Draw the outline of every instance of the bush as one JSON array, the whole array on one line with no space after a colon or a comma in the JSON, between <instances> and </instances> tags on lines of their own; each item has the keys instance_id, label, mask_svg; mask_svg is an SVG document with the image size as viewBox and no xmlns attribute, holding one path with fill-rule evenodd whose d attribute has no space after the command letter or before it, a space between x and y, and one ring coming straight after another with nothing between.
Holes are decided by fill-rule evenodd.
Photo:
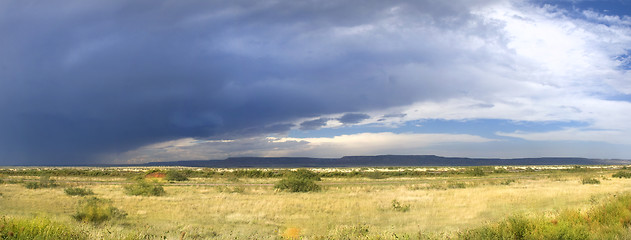
<instances>
[{"instance_id":1,"label":"bush","mask_svg":"<svg viewBox=\"0 0 631 240\"><path fill-rule=\"evenodd\" d=\"M36 189L40 188L40 184L37 182L27 182L23 185L27 188L30 189Z\"/></svg>"},{"instance_id":2,"label":"bush","mask_svg":"<svg viewBox=\"0 0 631 240\"><path fill-rule=\"evenodd\" d=\"M315 181L310 179L296 178L286 178L281 180L276 184L275 184L274 188L282 191L295 192L303 192L320 191L321 187L314 182Z\"/></svg>"},{"instance_id":3,"label":"bush","mask_svg":"<svg viewBox=\"0 0 631 240\"><path fill-rule=\"evenodd\" d=\"M170 181L187 181L188 179L186 176L179 171L174 170L170 170L166 172L165 180Z\"/></svg>"},{"instance_id":4,"label":"bush","mask_svg":"<svg viewBox=\"0 0 631 240\"><path fill-rule=\"evenodd\" d=\"M291 178L304 179L316 181L321 181L319 174L309 170L305 169L299 169L296 171L289 172L286 176L286 178Z\"/></svg>"},{"instance_id":5,"label":"bush","mask_svg":"<svg viewBox=\"0 0 631 240\"><path fill-rule=\"evenodd\" d=\"M74 187L68 187L70 188L65 188L64 191L67 195L72 196L79 196L94 195L94 193L92 190L84 188Z\"/></svg>"},{"instance_id":6,"label":"bush","mask_svg":"<svg viewBox=\"0 0 631 240\"><path fill-rule=\"evenodd\" d=\"M592 178L583 178L582 180L582 184L600 184L600 181L598 179Z\"/></svg>"},{"instance_id":7,"label":"bush","mask_svg":"<svg viewBox=\"0 0 631 240\"><path fill-rule=\"evenodd\" d=\"M91 223L98 224L108 220L124 218L127 214L124 212L112 206L111 202L110 200L100 199L95 197L91 197L80 201L79 206L76 213L72 216L75 220L87 223Z\"/></svg>"},{"instance_id":8,"label":"bush","mask_svg":"<svg viewBox=\"0 0 631 240\"><path fill-rule=\"evenodd\" d=\"M59 186L55 183L55 181L49 178L51 177L47 175L43 175L41 176L40 177L39 182L27 182L25 183L25 187L30 189L47 188L51 188Z\"/></svg>"},{"instance_id":9,"label":"bush","mask_svg":"<svg viewBox=\"0 0 631 240\"><path fill-rule=\"evenodd\" d=\"M468 175L475 176L485 176L486 174L482 168L478 167L473 167L475 168L468 169L466 172Z\"/></svg>"},{"instance_id":10,"label":"bush","mask_svg":"<svg viewBox=\"0 0 631 240\"><path fill-rule=\"evenodd\" d=\"M154 183L150 183L144 180L140 180L135 183L130 185L124 186L125 190L125 191L128 195L141 196L161 196L166 194L165 190L163 189L162 185L159 184L155 182Z\"/></svg>"},{"instance_id":11,"label":"bush","mask_svg":"<svg viewBox=\"0 0 631 240\"><path fill-rule=\"evenodd\" d=\"M631 195L625 194L618 197L613 197L604 203L585 212L577 210L567 210L553 216L547 217L541 216L528 218L521 216L514 216L500 222L458 233L458 239L628 239L629 226L631 225Z\"/></svg>"},{"instance_id":12,"label":"bush","mask_svg":"<svg viewBox=\"0 0 631 240\"><path fill-rule=\"evenodd\" d=\"M627 171L620 171L612 175L612 177L623 178L631 178L631 172Z\"/></svg>"},{"instance_id":13,"label":"bush","mask_svg":"<svg viewBox=\"0 0 631 240\"><path fill-rule=\"evenodd\" d=\"M401 212L406 212L410 210L410 205L408 204L403 205L398 201L395 199L391 202L392 208L393 210Z\"/></svg>"},{"instance_id":14,"label":"bush","mask_svg":"<svg viewBox=\"0 0 631 240\"><path fill-rule=\"evenodd\" d=\"M64 224L55 223L45 218L22 219L3 217L0 220L0 239L79 239L89 239L84 233L71 228Z\"/></svg>"}]
</instances>

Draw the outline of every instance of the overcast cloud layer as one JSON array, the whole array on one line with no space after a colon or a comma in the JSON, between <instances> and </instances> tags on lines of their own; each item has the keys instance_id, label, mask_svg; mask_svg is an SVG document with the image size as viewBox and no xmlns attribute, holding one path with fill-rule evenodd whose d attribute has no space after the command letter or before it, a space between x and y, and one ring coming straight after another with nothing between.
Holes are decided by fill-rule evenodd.
<instances>
[{"instance_id":1,"label":"overcast cloud layer","mask_svg":"<svg viewBox=\"0 0 631 240\"><path fill-rule=\"evenodd\" d=\"M335 157L366 154L438 154L456 156L486 156L515 157L538 155L564 155L631 159L631 98L631 12L613 14L594 8L579 8L571 4L551 5L535 2L491 0L467 1L177 1L0 1L0 164L59 164L128 163L189 159L214 159L232 156L306 156ZM560 123L558 129L492 129L488 133L395 131L413 122L427 120L461 121L464 126L471 119L496 119L513 123ZM328 130L326 137L296 137L291 134L309 134ZM368 126L382 131L361 132ZM542 146L558 146L558 151Z\"/></svg>"}]
</instances>

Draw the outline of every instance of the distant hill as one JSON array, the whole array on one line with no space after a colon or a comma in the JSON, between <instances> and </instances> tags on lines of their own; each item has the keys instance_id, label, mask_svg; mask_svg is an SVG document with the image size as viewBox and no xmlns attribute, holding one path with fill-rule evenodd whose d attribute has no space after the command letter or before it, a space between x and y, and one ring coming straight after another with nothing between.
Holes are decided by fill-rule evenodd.
<instances>
[{"instance_id":1,"label":"distant hill","mask_svg":"<svg viewBox=\"0 0 631 240\"><path fill-rule=\"evenodd\" d=\"M432 155L379 155L375 156L347 156L340 158L318 158L296 157L234 157L223 160L197 160L162 162L150 162L139 166L175 166L198 167L225 168L287 168L310 167L389 167L418 166L488 166L511 165L620 165L631 164L631 160L592 159L586 158L560 157L522 158L505 159L497 158L473 158L451 157L444 157Z\"/></svg>"}]
</instances>

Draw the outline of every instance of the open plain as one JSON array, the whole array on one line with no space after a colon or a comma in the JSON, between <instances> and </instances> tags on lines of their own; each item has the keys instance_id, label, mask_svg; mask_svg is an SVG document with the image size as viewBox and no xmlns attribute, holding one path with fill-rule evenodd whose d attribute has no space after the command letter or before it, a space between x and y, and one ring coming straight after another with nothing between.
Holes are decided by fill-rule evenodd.
<instances>
[{"instance_id":1,"label":"open plain","mask_svg":"<svg viewBox=\"0 0 631 240\"><path fill-rule=\"evenodd\" d=\"M291 192L280 189L274 185L296 169L239 169L163 168L2 168L0 178L0 214L4 225L22 221L63 226L61 231L74 231L77 238L98 239L415 239L480 238L465 234L515 217L553 221L560 214L569 211L585 213L631 191L631 179L616 176L626 172L625 166L555 166L515 167L362 168L318 169L300 170L315 174L321 180L314 182L321 188L317 191L305 192ZM76 216L89 198L102 199L122 214L118 217L110 216L102 221L81 220ZM161 187L164 191L156 196L130 194L128 188L138 182ZM73 188L92 192L84 196L73 196L66 191ZM177 173L184 179L170 180L160 173ZM45 184L41 181L48 181L51 186L29 187L29 183ZM615 238L623 238L625 233L615 232ZM0 234L6 237L10 231L0 229ZM12 236L18 236L19 232L11 232Z\"/></svg>"}]
</instances>

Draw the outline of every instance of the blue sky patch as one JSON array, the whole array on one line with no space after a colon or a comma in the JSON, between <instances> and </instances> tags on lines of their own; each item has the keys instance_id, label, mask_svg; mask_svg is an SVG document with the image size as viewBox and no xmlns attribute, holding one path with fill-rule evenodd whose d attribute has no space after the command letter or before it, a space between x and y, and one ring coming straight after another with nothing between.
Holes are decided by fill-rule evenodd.
<instances>
[{"instance_id":1,"label":"blue sky patch","mask_svg":"<svg viewBox=\"0 0 631 240\"><path fill-rule=\"evenodd\" d=\"M411 121L402 126L394 128L380 126L372 124L370 125L358 125L335 128L324 128L316 130L293 130L289 133L289 137L304 138L330 137L342 135L347 135L363 133L377 133L382 132L405 133L432 133L455 134L467 134L480 136L488 138L506 138L504 137L495 135L496 132L513 132L517 131L530 132L544 132L576 127L586 127L589 123L573 121L544 121L540 122L522 121L516 121L500 119L483 119L461 120L425 119L426 120Z\"/></svg>"}]
</instances>

